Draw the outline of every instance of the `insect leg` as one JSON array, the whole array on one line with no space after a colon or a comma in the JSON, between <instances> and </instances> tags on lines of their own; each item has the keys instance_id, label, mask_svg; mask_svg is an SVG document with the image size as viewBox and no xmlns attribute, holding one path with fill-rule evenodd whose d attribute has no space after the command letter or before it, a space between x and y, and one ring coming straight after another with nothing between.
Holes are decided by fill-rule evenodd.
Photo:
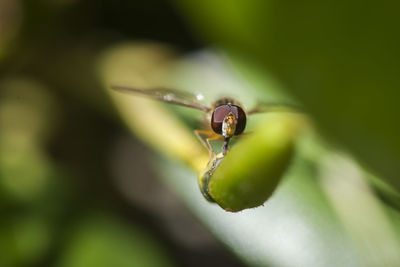
<instances>
[{"instance_id":1,"label":"insect leg","mask_svg":"<svg viewBox=\"0 0 400 267\"><path fill-rule=\"evenodd\" d=\"M194 130L194 132L197 137L203 145L205 147L206 147L210 154L210 158L212 158L212 157L215 153L210 143L210 140L219 139L220 137L219 135L214 132L210 130Z\"/></svg>"}]
</instances>

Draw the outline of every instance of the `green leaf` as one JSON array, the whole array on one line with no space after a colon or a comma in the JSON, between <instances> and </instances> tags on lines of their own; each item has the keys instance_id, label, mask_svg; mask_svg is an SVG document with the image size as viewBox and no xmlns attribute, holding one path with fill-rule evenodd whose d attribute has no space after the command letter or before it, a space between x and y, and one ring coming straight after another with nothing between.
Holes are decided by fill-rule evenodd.
<instances>
[{"instance_id":1,"label":"green leaf","mask_svg":"<svg viewBox=\"0 0 400 267\"><path fill-rule=\"evenodd\" d=\"M208 180L208 193L216 203L226 210L234 212L249 208L253 208L262 205L271 195L275 190L282 177L284 172L289 168L293 154L295 141L301 125L303 121L300 115L286 114L272 114L264 123L260 122L260 126L255 131L255 132L234 146L232 149L218 166L215 171Z\"/></svg>"}]
</instances>

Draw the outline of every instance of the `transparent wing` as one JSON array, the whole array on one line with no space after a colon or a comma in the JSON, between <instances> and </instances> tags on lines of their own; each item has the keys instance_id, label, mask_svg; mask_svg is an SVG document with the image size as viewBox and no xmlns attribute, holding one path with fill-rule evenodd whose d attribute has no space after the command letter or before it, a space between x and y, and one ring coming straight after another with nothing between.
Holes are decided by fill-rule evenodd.
<instances>
[{"instance_id":1,"label":"transparent wing","mask_svg":"<svg viewBox=\"0 0 400 267\"><path fill-rule=\"evenodd\" d=\"M206 112L210 111L210 108L202 104L197 101L197 96L188 92L186 92L165 88L159 88L141 89L125 86L121 86L112 86L112 90L113 89L120 92L135 94L144 96L148 97L165 102L198 109Z\"/></svg>"},{"instance_id":2,"label":"transparent wing","mask_svg":"<svg viewBox=\"0 0 400 267\"><path fill-rule=\"evenodd\" d=\"M247 115L270 112L302 112L300 107L293 104L287 103L264 103L260 102L256 104L256 106L247 112Z\"/></svg>"}]
</instances>

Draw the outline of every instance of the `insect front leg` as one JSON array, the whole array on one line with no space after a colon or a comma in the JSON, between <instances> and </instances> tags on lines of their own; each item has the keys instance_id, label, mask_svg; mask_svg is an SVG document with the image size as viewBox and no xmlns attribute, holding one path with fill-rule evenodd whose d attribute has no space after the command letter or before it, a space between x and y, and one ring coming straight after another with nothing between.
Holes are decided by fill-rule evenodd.
<instances>
[{"instance_id":1,"label":"insect front leg","mask_svg":"<svg viewBox=\"0 0 400 267\"><path fill-rule=\"evenodd\" d=\"M210 143L210 140L214 140L222 138L221 137L221 136L210 130L194 130L194 132L196 136L207 150L209 151L210 159L215 155L215 152L212 147Z\"/></svg>"}]
</instances>

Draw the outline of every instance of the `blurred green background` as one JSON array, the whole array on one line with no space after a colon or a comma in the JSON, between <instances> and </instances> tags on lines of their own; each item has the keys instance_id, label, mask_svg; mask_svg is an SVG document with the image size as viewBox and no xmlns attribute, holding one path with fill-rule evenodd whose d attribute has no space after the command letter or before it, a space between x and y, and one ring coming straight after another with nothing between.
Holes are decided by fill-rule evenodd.
<instances>
[{"instance_id":1,"label":"blurred green background","mask_svg":"<svg viewBox=\"0 0 400 267\"><path fill-rule=\"evenodd\" d=\"M204 1L156 0L143 1L47 0L0 0L0 266L322 266L400 266L400 126L399 122L400 68L399 3L395 1L316 1L288 2L273 0ZM191 130L200 127L201 114L184 108L148 103L143 105L156 113L143 112L141 104L128 96L117 97L109 92L109 85L115 83L139 86L163 85L204 94L208 103L223 95L235 97L250 109L257 101L295 103L302 106L312 121L307 133L298 138L296 153L274 195L263 206L238 213L229 213L205 201L197 187L195 167L201 156ZM171 126L149 136L145 126L162 118L153 114L162 114ZM249 119L249 129L263 122L262 114Z\"/></svg>"}]
</instances>

